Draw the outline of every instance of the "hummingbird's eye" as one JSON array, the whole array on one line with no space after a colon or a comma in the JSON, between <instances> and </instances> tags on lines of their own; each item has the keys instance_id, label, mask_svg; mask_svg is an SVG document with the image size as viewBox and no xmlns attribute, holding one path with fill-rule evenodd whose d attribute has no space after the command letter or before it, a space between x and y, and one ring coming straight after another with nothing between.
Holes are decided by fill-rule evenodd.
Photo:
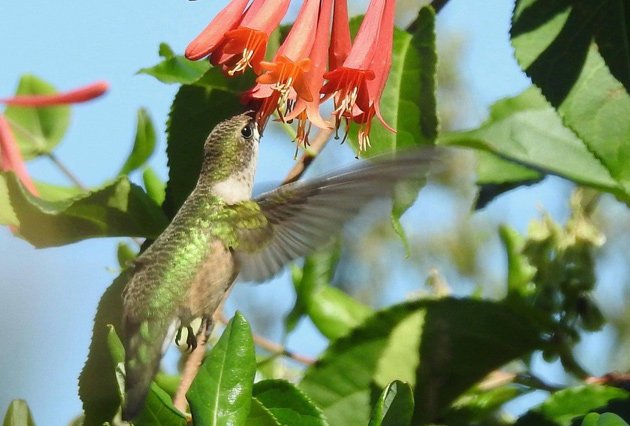
<instances>
[{"instance_id":1,"label":"hummingbird's eye","mask_svg":"<svg viewBox=\"0 0 630 426\"><path fill-rule=\"evenodd\" d=\"M253 136L253 131L251 125L247 125L241 129L241 134L244 138L249 139Z\"/></svg>"}]
</instances>

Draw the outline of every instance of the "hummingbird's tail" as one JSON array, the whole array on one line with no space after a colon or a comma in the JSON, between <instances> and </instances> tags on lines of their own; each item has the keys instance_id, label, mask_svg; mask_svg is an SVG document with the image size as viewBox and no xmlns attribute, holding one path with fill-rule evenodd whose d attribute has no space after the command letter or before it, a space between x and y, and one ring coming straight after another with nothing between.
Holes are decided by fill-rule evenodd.
<instances>
[{"instance_id":1,"label":"hummingbird's tail","mask_svg":"<svg viewBox=\"0 0 630 426\"><path fill-rule=\"evenodd\" d=\"M125 317L124 324L124 343L126 352L125 361L125 398L122 415L123 420L131 420L139 413L143 406L152 380L158 369L162 355L176 329L174 322L156 318L147 318L137 323Z\"/></svg>"}]
</instances>

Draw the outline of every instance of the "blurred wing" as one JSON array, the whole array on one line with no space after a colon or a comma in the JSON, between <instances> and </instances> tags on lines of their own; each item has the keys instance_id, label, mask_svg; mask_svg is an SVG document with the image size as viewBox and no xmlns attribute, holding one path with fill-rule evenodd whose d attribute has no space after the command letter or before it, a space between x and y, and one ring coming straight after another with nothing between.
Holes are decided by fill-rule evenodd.
<instances>
[{"instance_id":1,"label":"blurred wing","mask_svg":"<svg viewBox=\"0 0 630 426\"><path fill-rule=\"evenodd\" d=\"M257 222L262 226L248 228L239 227L239 245L234 252L240 268L240 276L243 280L260 282L269 279L281 270L287 262L303 256L329 241L331 237L340 231L344 224L372 200L379 197L390 196L396 183L404 179L424 177L429 170L429 166L436 156L436 151L432 149L425 149L394 158L380 159L362 163L358 166L312 180L285 185L260 196L255 200L266 220Z\"/></svg>"}]
</instances>

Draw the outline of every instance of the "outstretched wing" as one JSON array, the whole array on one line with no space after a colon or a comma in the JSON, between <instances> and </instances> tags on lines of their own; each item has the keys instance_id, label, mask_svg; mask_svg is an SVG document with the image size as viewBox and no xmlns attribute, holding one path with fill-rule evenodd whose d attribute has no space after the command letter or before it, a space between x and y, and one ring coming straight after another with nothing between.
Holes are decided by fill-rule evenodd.
<instances>
[{"instance_id":1,"label":"outstretched wing","mask_svg":"<svg viewBox=\"0 0 630 426\"><path fill-rule=\"evenodd\" d=\"M361 208L375 198L389 196L397 182L411 178L420 178L426 175L432 162L436 157L436 151L432 149L425 149L394 158L380 159L362 163L358 166L312 180L285 185L262 195L255 200L261 208L254 226L239 226L239 245L235 249L235 256L240 268L241 278L248 281L264 281L272 277L281 270L284 265L290 261L303 256L329 241L330 237L340 231L344 223L358 213Z\"/></svg>"}]
</instances>

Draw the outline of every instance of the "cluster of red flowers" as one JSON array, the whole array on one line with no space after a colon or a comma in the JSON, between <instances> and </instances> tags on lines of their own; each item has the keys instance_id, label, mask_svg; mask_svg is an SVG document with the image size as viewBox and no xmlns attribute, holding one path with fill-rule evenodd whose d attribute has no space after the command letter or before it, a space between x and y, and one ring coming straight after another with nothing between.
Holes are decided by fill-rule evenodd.
<instances>
[{"instance_id":1,"label":"cluster of red flowers","mask_svg":"<svg viewBox=\"0 0 630 426\"><path fill-rule=\"evenodd\" d=\"M38 108L51 106L72 104L85 102L100 96L104 94L108 88L108 83L100 81L71 91L47 95L28 95L16 96L8 98L0 99L0 104L16 106L28 108ZM38 195L38 192L25 167L24 161L8 120L4 115L0 113L0 171L13 171L25 187L34 195Z\"/></svg>"},{"instance_id":2,"label":"cluster of red flowers","mask_svg":"<svg viewBox=\"0 0 630 426\"><path fill-rule=\"evenodd\" d=\"M343 120L347 125L352 121L360 124L359 141L361 150L370 145L369 135L372 118L376 116L389 130L394 131L381 117L379 105L391 65L395 4L395 0L371 0L363 21L353 43L351 41L346 0L304 0L294 24L271 62L264 61L269 36L278 27L288 8L290 0L232 0L188 46L185 54L188 59L196 60L208 57L211 63L222 68L226 75L233 76L244 72L250 66L258 76L256 86L243 95L246 102L257 104L257 120L262 131L270 115L276 110L283 121L298 119L298 141L306 145L311 123L320 128L333 127L320 116L319 107L322 102L332 97L334 101L334 125L337 130Z\"/></svg>"}]
</instances>

